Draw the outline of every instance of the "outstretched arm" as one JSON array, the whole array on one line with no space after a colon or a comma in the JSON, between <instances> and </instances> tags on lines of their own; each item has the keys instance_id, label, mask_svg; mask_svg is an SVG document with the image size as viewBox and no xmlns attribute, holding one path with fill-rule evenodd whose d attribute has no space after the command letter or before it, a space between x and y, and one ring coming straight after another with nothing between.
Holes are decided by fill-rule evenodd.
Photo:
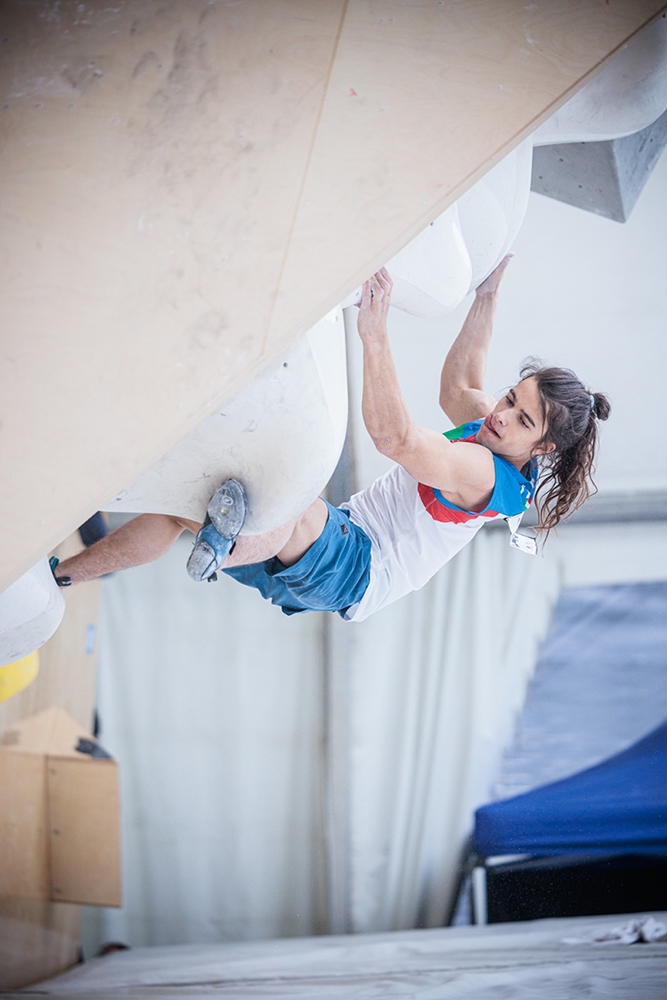
<instances>
[{"instance_id":1,"label":"outstretched arm","mask_svg":"<svg viewBox=\"0 0 667 1000\"><path fill-rule=\"evenodd\" d=\"M484 417L494 409L497 401L483 390L488 349L493 329L493 321L496 309L499 284L513 254L507 254L485 281L478 286L474 300L460 333L447 354L441 375L440 406L455 426Z\"/></svg>"},{"instance_id":2,"label":"outstretched arm","mask_svg":"<svg viewBox=\"0 0 667 1000\"><path fill-rule=\"evenodd\" d=\"M364 284L358 319L358 328L364 351L362 412L366 427L377 449L405 468L419 482L440 489L450 501L467 510L485 502L492 492L495 476L492 457L489 451L474 444L459 443L455 446L435 431L417 426L411 418L400 389L388 340L386 322L392 285L388 272L384 268Z\"/></svg>"}]
</instances>

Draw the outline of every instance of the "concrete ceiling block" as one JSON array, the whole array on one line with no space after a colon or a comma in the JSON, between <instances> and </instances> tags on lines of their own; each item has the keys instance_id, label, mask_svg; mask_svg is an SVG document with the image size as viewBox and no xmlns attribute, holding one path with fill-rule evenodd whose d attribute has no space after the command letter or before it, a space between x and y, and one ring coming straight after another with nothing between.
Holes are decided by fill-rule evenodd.
<instances>
[{"instance_id":1,"label":"concrete ceiling block","mask_svg":"<svg viewBox=\"0 0 667 1000\"><path fill-rule=\"evenodd\" d=\"M540 146L534 149L531 190L619 222L627 220L667 141L667 111L650 126L630 136L604 141L581 142Z\"/></svg>"}]
</instances>

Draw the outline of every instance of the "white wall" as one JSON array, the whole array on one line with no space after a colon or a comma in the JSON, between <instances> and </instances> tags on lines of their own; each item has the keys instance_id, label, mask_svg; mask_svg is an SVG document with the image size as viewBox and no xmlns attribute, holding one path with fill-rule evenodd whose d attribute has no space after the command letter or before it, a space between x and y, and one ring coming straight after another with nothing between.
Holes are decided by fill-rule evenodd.
<instances>
[{"instance_id":1,"label":"white wall","mask_svg":"<svg viewBox=\"0 0 667 1000\"><path fill-rule=\"evenodd\" d=\"M561 530L558 536L550 541L546 556L558 564L561 586L588 586L661 580L667 579L667 522L653 522L572 525Z\"/></svg>"},{"instance_id":2,"label":"white wall","mask_svg":"<svg viewBox=\"0 0 667 1000\"><path fill-rule=\"evenodd\" d=\"M321 931L326 925L321 801L324 701L321 628L318 614L288 619L254 592L223 576L216 584L194 584L184 566L192 545L184 536L158 561L114 575L103 583L98 683L101 742L120 762L124 906L121 910L87 909L83 944L88 958L105 939L142 945L301 935Z\"/></svg>"}]
</instances>

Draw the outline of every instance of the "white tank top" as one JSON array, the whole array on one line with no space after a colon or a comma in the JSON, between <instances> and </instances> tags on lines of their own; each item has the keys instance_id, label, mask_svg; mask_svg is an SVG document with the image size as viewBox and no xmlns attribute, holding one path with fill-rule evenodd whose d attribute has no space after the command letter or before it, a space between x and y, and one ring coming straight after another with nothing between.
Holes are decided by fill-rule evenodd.
<instances>
[{"instance_id":1,"label":"white tank top","mask_svg":"<svg viewBox=\"0 0 667 1000\"><path fill-rule=\"evenodd\" d=\"M412 591L422 588L437 571L471 541L484 524L499 517L509 517L526 511L532 500L537 469L531 469L531 480L527 480L512 464L494 454L496 477L493 494L486 508L480 512L463 511L447 501L439 491L419 483L397 464L365 490L355 495L340 507L348 510L352 521L363 529L371 541L370 582L361 601L350 607L344 616L345 620L360 621ZM473 440L482 421L477 421L447 434L454 440Z\"/></svg>"}]
</instances>

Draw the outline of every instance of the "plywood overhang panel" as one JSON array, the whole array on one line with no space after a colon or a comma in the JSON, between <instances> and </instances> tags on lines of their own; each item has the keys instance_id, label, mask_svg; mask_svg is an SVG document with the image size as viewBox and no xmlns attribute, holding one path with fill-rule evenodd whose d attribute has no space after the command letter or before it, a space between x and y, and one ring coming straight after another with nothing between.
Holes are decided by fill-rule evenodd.
<instances>
[{"instance_id":1,"label":"plywood overhang panel","mask_svg":"<svg viewBox=\"0 0 667 1000\"><path fill-rule=\"evenodd\" d=\"M1 501L12 528L0 540L1 589L99 505L111 498L223 397L231 394L261 365L263 345L340 24L343 0L211 4L204 0L121 0L112 7L95 0L81 9L77 2L3 5L0 119L4 135L0 157L3 267L0 276L2 311L0 460L9 486Z\"/></svg>"},{"instance_id":2,"label":"plywood overhang panel","mask_svg":"<svg viewBox=\"0 0 667 1000\"><path fill-rule=\"evenodd\" d=\"M194 0L119 0L114 7L91 3L4 4L1 123L4 133L0 297L4 310L1 357L0 459L9 488L2 491L3 532L0 541L0 585L2 589L169 447L444 208L550 113L665 6L656 0L465 0L249 0L240 4Z\"/></svg>"}]
</instances>

